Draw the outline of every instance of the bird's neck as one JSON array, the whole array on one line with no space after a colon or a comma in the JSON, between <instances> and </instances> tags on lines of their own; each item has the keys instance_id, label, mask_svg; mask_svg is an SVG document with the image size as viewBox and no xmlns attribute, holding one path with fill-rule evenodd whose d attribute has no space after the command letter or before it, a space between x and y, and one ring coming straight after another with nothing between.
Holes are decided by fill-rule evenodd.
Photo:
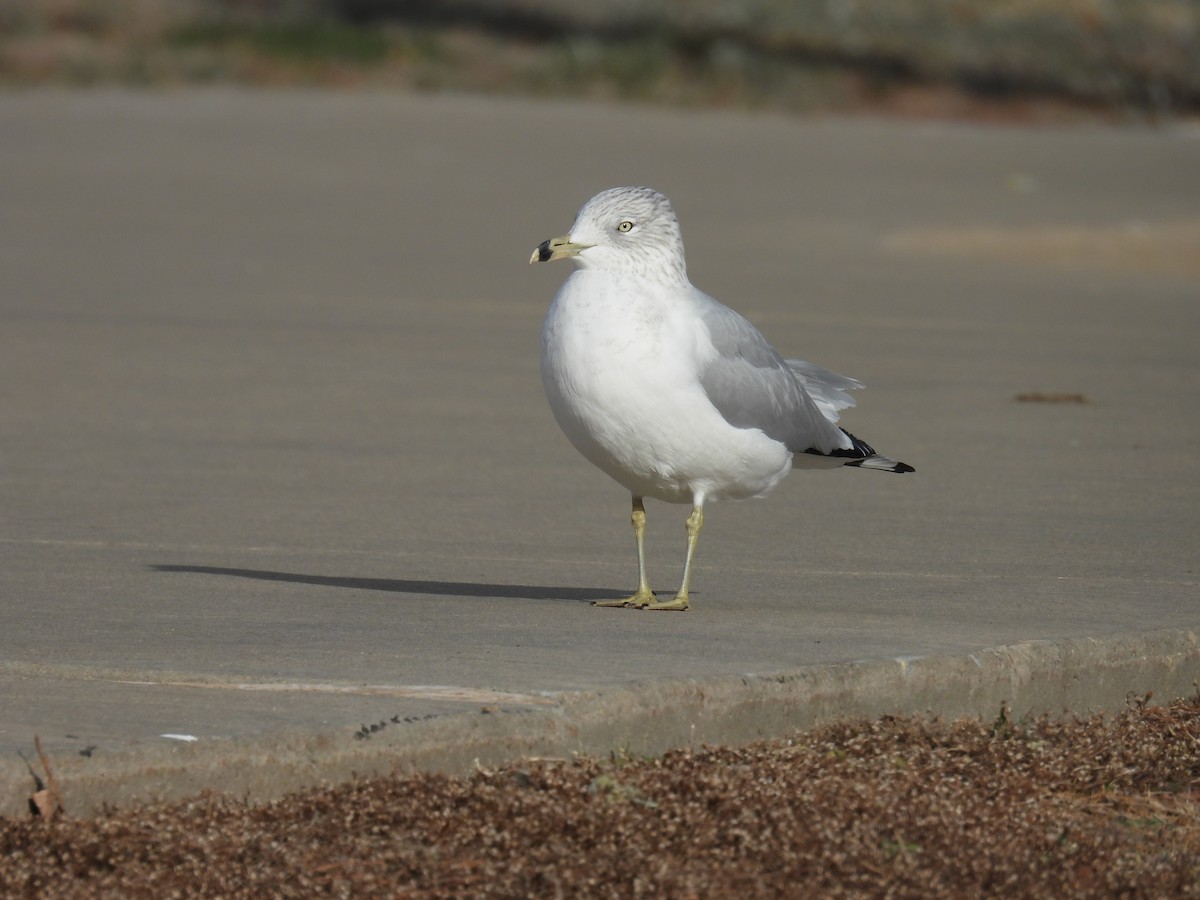
<instances>
[{"instance_id":1,"label":"bird's neck","mask_svg":"<svg viewBox=\"0 0 1200 900\"><path fill-rule=\"evenodd\" d=\"M632 265L615 265L579 260L580 269L597 275L619 280L672 288L690 284L683 259L646 260L644 264Z\"/></svg>"}]
</instances>

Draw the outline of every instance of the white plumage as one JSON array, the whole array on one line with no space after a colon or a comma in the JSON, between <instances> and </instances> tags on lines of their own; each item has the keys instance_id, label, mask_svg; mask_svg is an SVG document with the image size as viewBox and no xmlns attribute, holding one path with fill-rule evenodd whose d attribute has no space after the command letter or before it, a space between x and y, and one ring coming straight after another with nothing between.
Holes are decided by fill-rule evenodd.
<instances>
[{"instance_id":1,"label":"white plumage","mask_svg":"<svg viewBox=\"0 0 1200 900\"><path fill-rule=\"evenodd\" d=\"M859 382L799 360L783 360L750 322L689 284L677 219L666 196L647 188L633 187L603 191L583 205L568 235L541 243L530 262L571 257L579 267L562 285L545 318L542 341L542 377L552 412L568 439L585 457L631 492L639 561L639 589L631 597L597 604L655 609L687 609L692 562L707 500L760 498L774 488L796 464L876 468L896 472L913 471L911 467L882 456L836 425L839 410L855 404L845 390L863 387ZM656 602L647 582L643 552L644 496L694 506L688 521L688 549L681 588L672 601Z\"/></svg>"}]
</instances>

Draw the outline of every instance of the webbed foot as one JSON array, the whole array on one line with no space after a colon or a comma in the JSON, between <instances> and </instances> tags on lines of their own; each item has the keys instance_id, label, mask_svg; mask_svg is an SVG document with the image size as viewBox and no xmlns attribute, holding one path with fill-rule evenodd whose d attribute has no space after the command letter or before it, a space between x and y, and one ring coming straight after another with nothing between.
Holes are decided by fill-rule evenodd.
<instances>
[{"instance_id":1,"label":"webbed foot","mask_svg":"<svg viewBox=\"0 0 1200 900\"><path fill-rule=\"evenodd\" d=\"M682 595L678 595L670 601L654 602L640 607L647 610L662 611L685 611L689 609L688 597Z\"/></svg>"},{"instance_id":2,"label":"webbed foot","mask_svg":"<svg viewBox=\"0 0 1200 900\"><path fill-rule=\"evenodd\" d=\"M593 601L592 605L599 607L622 608L644 608L655 603L655 595L652 591L640 589L629 597L620 599Z\"/></svg>"}]
</instances>

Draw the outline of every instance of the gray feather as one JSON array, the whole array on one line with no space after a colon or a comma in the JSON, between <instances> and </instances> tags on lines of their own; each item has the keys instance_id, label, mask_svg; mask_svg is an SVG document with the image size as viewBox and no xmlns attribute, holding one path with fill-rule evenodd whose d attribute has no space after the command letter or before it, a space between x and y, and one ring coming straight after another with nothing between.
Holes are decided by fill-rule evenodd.
<instances>
[{"instance_id":1,"label":"gray feather","mask_svg":"<svg viewBox=\"0 0 1200 900\"><path fill-rule=\"evenodd\" d=\"M719 356L700 372L701 383L710 400L726 420L736 427L757 428L796 454L813 448L823 453L850 446L845 434L827 417L822 404L834 412L852 403L840 390L858 383L805 363L798 372L775 351L757 329L743 317L699 291L695 291L694 298L697 311L707 327ZM801 379L811 378L818 386L819 402L806 391Z\"/></svg>"},{"instance_id":2,"label":"gray feather","mask_svg":"<svg viewBox=\"0 0 1200 900\"><path fill-rule=\"evenodd\" d=\"M783 360L830 422L838 422L840 409L856 406L855 399L844 391L864 388L863 383L855 379L835 373L802 360L788 359Z\"/></svg>"}]
</instances>

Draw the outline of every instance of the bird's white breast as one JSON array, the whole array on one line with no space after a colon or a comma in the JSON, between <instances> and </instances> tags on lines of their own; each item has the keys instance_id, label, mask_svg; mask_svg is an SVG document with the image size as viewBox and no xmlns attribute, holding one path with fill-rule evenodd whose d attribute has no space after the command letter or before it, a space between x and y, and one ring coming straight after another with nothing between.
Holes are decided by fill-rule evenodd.
<instances>
[{"instance_id":1,"label":"bird's white breast","mask_svg":"<svg viewBox=\"0 0 1200 900\"><path fill-rule=\"evenodd\" d=\"M542 375L549 402L557 421L571 442L586 458L635 494L676 502L757 496L769 491L790 469L791 456L784 446L756 429L733 428L707 400L697 374L716 353L705 326L690 310L677 285L659 285L642 277L592 270L578 270L563 284L548 313L543 328Z\"/></svg>"}]
</instances>

